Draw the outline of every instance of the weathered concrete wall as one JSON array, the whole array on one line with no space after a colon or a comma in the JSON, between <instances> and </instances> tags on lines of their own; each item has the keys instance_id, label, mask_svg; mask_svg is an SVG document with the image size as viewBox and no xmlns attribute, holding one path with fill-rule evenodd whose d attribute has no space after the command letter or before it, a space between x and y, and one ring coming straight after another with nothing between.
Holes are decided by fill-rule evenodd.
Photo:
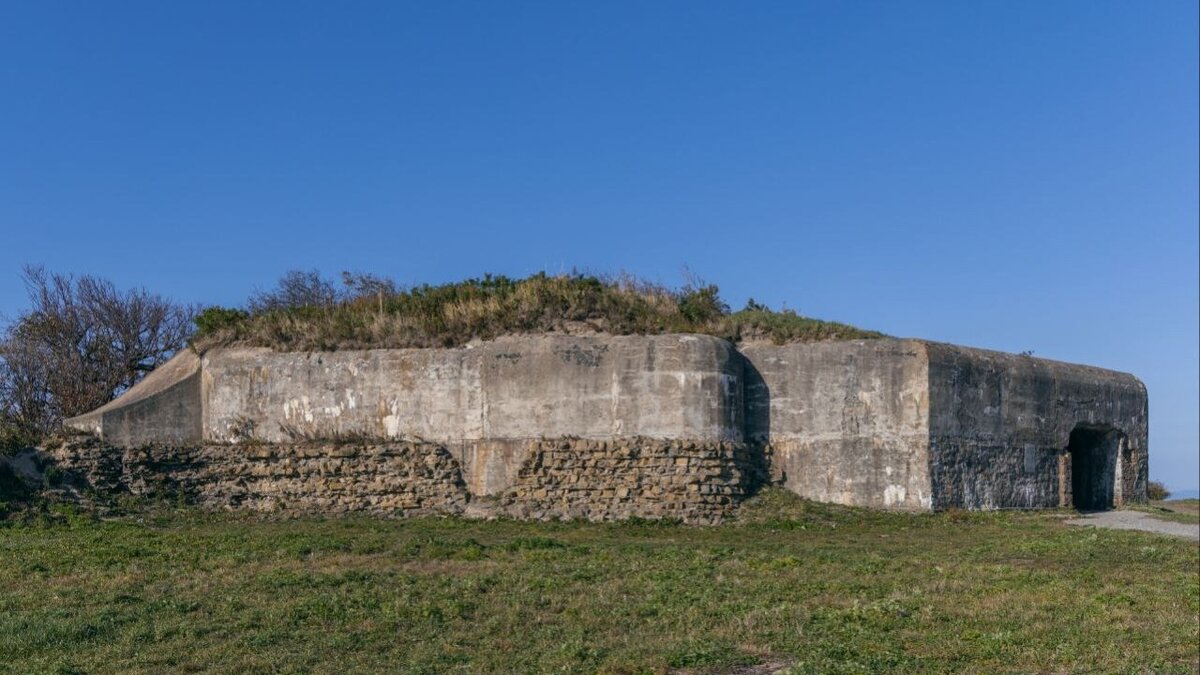
<instances>
[{"instance_id":1,"label":"weathered concrete wall","mask_svg":"<svg viewBox=\"0 0 1200 675\"><path fill-rule=\"evenodd\" d=\"M747 439L770 442L772 469L788 489L810 499L844 504L917 510L930 508L933 502L927 450L929 434L928 362L922 342L907 340L880 339L872 340L779 345L748 345L741 349L746 358Z\"/></svg>"},{"instance_id":2,"label":"weathered concrete wall","mask_svg":"<svg viewBox=\"0 0 1200 675\"><path fill-rule=\"evenodd\" d=\"M217 349L201 357L183 353L116 401L67 424L98 434L112 446L203 446L212 466L263 448L304 448L327 441L354 441L379 446L404 441L437 446L451 459L468 496L500 498L521 489L521 512L593 518L654 514L665 518L681 508L695 522L716 517L685 501L654 502L681 470L701 478L679 484L719 506L748 494L741 476L767 472L794 492L813 500L898 509L997 508L1121 503L1144 498L1147 478L1146 391L1135 377L1105 370L914 340L887 339L782 345L746 344L739 353L729 342L705 336L540 336L511 337L463 348L280 353L262 349ZM678 465L675 441L697 450ZM326 485L306 479L296 484L324 492ZM577 485L569 479L577 471L592 477ZM637 438L619 447L605 443Z\"/></svg>"},{"instance_id":3,"label":"weathered concrete wall","mask_svg":"<svg viewBox=\"0 0 1200 675\"><path fill-rule=\"evenodd\" d=\"M597 337L547 336L510 337L466 348L344 351L320 353L280 353L262 349L221 349L205 355L203 367L204 440L227 443L250 438L271 442L338 436L427 439L440 442L575 437L596 439L635 436L705 440L740 440L742 431L741 362L731 344L711 337L688 335Z\"/></svg>"},{"instance_id":4,"label":"weathered concrete wall","mask_svg":"<svg viewBox=\"0 0 1200 675\"><path fill-rule=\"evenodd\" d=\"M1144 385L1132 375L1090 367L928 342L930 401L930 458L936 509L955 507L977 509L1071 506L1070 456L1066 452L1072 432L1076 427L1115 432L1111 449L1115 504L1144 500L1148 473L1147 444L1148 420L1147 395Z\"/></svg>"},{"instance_id":5,"label":"weathered concrete wall","mask_svg":"<svg viewBox=\"0 0 1200 675\"><path fill-rule=\"evenodd\" d=\"M445 444L459 461L472 494L496 494L513 483L531 439L558 438L610 439L635 436L705 441L740 440L742 433L742 361L730 343L710 337L689 335L598 337L550 335L507 338L459 349L366 350L313 353L280 353L262 349L221 349L203 357L203 430L207 442L237 442L251 439L275 443L312 439L346 437L421 439Z\"/></svg>"}]
</instances>

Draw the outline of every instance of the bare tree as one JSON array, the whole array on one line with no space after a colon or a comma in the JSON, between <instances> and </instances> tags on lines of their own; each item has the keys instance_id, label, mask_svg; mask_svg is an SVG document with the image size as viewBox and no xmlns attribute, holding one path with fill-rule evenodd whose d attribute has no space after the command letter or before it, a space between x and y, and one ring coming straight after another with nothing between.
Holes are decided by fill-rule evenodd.
<instances>
[{"instance_id":1,"label":"bare tree","mask_svg":"<svg viewBox=\"0 0 1200 675\"><path fill-rule=\"evenodd\" d=\"M65 418L85 412L112 400L184 346L191 332L194 308L178 304L142 289L119 291L111 282L90 276L77 277L48 273L40 267L25 267L23 276L32 306L0 333L0 421L17 426L26 433L45 433Z\"/></svg>"},{"instance_id":2,"label":"bare tree","mask_svg":"<svg viewBox=\"0 0 1200 675\"><path fill-rule=\"evenodd\" d=\"M304 271L293 270L286 273L279 281L275 290L264 292L260 292L251 297L248 303L248 308L253 315L275 310L311 307L330 307L338 300L338 294L334 284L324 278L317 270Z\"/></svg>"},{"instance_id":3,"label":"bare tree","mask_svg":"<svg viewBox=\"0 0 1200 675\"><path fill-rule=\"evenodd\" d=\"M8 442L30 439L53 426L54 418L48 389L49 369L43 355L28 342L10 338L11 333L6 332L0 343L0 454Z\"/></svg>"},{"instance_id":4,"label":"bare tree","mask_svg":"<svg viewBox=\"0 0 1200 675\"><path fill-rule=\"evenodd\" d=\"M351 302L360 302L370 301L377 305L379 313L383 314L385 298L397 295L399 290L395 282L388 278L368 273L357 273L344 270L341 275L343 284L345 288L344 299Z\"/></svg>"}]
</instances>

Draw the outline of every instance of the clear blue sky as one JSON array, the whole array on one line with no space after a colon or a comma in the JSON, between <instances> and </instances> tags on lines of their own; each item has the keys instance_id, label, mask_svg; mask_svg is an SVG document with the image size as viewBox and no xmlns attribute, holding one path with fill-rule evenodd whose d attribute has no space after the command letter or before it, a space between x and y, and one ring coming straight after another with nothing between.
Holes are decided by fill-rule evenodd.
<instances>
[{"instance_id":1,"label":"clear blue sky","mask_svg":"<svg viewBox=\"0 0 1200 675\"><path fill-rule=\"evenodd\" d=\"M290 2L5 3L0 9L0 312L11 317L25 304L18 268L27 261L65 272L92 273L189 301L234 304L291 268L374 271L408 282L448 281L489 271L518 275L544 269L624 270L675 284L685 264L739 305L748 298L889 332L1094 364L1135 373L1147 383L1151 398L1151 474L1179 490L1198 486L1198 181L1197 7L1194 0L955 2L366 3Z\"/></svg>"}]
</instances>

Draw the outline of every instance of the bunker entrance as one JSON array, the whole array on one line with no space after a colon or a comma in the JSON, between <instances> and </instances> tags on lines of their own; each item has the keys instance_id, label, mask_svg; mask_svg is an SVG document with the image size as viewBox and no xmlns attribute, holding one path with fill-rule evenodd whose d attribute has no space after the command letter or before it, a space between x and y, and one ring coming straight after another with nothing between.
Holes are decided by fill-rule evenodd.
<instances>
[{"instance_id":1,"label":"bunker entrance","mask_svg":"<svg viewBox=\"0 0 1200 675\"><path fill-rule=\"evenodd\" d=\"M1072 505L1078 510L1101 510L1113 508L1117 455L1117 431L1078 427L1071 432L1067 449L1070 459Z\"/></svg>"}]
</instances>

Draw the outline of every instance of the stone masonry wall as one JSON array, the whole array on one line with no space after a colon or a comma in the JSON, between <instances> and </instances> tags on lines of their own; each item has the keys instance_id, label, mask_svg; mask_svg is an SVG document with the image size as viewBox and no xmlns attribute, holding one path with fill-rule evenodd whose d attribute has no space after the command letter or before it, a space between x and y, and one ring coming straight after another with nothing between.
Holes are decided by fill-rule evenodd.
<instances>
[{"instance_id":1,"label":"stone masonry wall","mask_svg":"<svg viewBox=\"0 0 1200 675\"><path fill-rule=\"evenodd\" d=\"M150 497L182 498L207 509L243 509L291 514L339 515L358 512L394 516L464 514L471 499L457 462L442 444L405 441L233 445L112 447L92 437L77 437L44 449L56 465L72 474L79 483L109 495L123 492ZM477 498L470 511L474 516L505 515L519 518L613 520L635 517L710 524L725 520L764 479L761 448L737 442L702 443L634 438L609 441L571 439L532 441L513 486L493 498Z\"/></svg>"},{"instance_id":2,"label":"stone masonry wall","mask_svg":"<svg viewBox=\"0 0 1200 675\"><path fill-rule=\"evenodd\" d=\"M675 519L690 523L709 524L723 521L764 479L761 448L737 442L703 443L641 439L609 441L569 440L537 442L519 471L515 485L499 499L506 512L516 517L542 519L550 518L600 520L614 520L635 517L651 519Z\"/></svg>"},{"instance_id":3,"label":"stone masonry wall","mask_svg":"<svg viewBox=\"0 0 1200 675\"><path fill-rule=\"evenodd\" d=\"M422 515L462 513L468 496L456 461L439 445L414 442L318 443L243 446L213 445L186 447L148 446L125 449L115 448L90 440L69 442L49 452L59 466L78 475L88 486L107 493L126 491L135 495L158 497L180 496L207 509L243 509L332 515L355 512L383 515Z\"/></svg>"}]
</instances>

